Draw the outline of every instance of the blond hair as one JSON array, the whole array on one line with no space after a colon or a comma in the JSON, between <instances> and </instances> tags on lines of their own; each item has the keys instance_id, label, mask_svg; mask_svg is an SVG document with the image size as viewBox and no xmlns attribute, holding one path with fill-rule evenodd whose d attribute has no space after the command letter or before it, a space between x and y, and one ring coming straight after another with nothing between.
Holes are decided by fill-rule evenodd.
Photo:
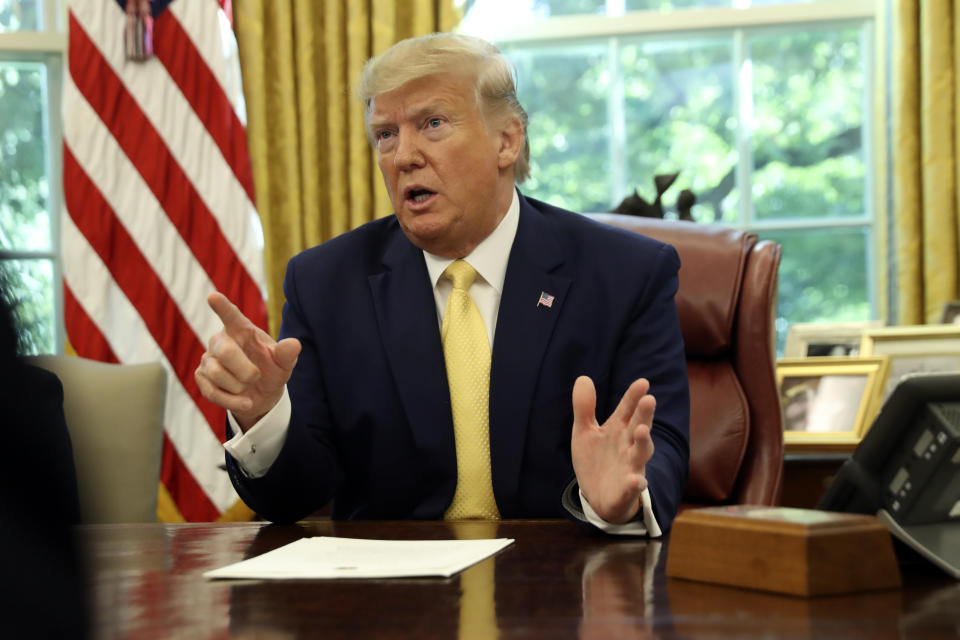
<instances>
[{"instance_id":1,"label":"blond hair","mask_svg":"<svg viewBox=\"0 0 960 640\"><path fill-rule=\"evenodd\" d=\"M467 75L473 79L478 104L487 123L512 116L520 120L524 139L523 148L514 166L515 181L519 183L529 177L529 141L527 137L528 116L517 98L515 69L506 57L492 44L476 37L450 33L434 33L429 35L402 40L383 53L368 60L363 68L357 92L366 107L366 118L369 123L371 101L377 96L396 89L411 81L434 74L451 73Z\"/></svg>"}]
</instances>

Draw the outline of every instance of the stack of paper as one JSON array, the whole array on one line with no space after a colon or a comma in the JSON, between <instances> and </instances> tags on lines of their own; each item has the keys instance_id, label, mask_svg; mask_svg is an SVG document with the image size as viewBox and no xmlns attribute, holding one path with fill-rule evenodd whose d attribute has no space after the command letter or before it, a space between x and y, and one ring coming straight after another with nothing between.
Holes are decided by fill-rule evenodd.
<instances>
[{"instance_id":1,"label":"stack of paper","mask_svg":"<svg viewBox=\"0 0 960 640\"><path fill-rule=\"evenodd\" d=\"M330 537L313 537L299 540L253 558L204 573L205 577L212 579L302 579L410 577L439 576L448 577L494 554L514 542L512 539L448 540L424 541L396 540L376 540Z\"/></svg>"}]
</instances>

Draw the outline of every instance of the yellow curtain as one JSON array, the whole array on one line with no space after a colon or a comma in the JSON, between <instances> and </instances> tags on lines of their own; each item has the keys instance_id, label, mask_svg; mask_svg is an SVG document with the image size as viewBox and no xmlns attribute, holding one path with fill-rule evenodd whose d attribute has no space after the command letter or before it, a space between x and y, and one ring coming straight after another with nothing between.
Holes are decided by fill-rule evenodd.
<instances>
[{"instance_id":1,"label":"yellow curtain","mask_svg":"<svg viewBox=\"0 0 960 640\"><path fill-rule=\"evenodd\" d=\"M363 128L363 109L352 92L364 62L403 38L452 29L459 19L451 0L355 0L233 0L234 24L238 42L248 118L247 130L258 208L264 230L266 272L271 333L277 335L283 301L282 282L286 262L297 252L392 211Z\"/></svg>"},{"instance_id":2,"label":"yellow curtain","mask_svg":"<svg viewBox=\"0 0 960 640\"><path fill-rule=\"evenodd\" d=\"M957 152L960 133L960 32L956 21L960 18L960 5L942 0L893 0L890 20L893 36L891 99L893 115L892 138L894 226L897 265L898 324L919 324L939 322L944 302L960 298L960 226Z\"/></svg>"}]
</instances>

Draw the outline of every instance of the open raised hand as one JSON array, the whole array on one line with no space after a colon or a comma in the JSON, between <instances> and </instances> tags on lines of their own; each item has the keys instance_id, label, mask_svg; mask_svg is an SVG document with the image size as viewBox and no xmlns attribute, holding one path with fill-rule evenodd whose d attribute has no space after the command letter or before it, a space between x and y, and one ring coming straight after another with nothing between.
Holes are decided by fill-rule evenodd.
<instances>
[{"instance_id":1,"label":"open raised hand","mask_svg":"<svg viewBox=\"0 0 960 640\"><path fill-rule=\"evenodd\" d=\"M579 486L590 506L601 518L610 523L622 523L631 520L639 511L641 494L646 487L645 466L653 454L654 447L650 432L656 406L655 398L649 394L649 381L641 378L632 383L607 421L601 427L596 420L596 390L590 377L582 376L576 380L572 395L574 419L571 443L572 461Z\"/></svg>"}]
</instances>

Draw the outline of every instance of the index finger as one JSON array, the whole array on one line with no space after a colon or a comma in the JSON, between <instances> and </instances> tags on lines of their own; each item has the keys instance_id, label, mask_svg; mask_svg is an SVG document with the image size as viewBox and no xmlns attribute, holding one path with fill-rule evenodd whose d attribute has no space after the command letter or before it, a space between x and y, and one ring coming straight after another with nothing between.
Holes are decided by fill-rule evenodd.
<instances>
[{"instance_id":1,"label":"index finger","mask_svg":"<svg viewBox=\"0 0 960 640\"><path fill-rule=\"evenodd\" d=\"M207 300L209 305L218 316L222 322L227 333L231 333L232 330L246 329L252 324L248 318L224 295L215 291L209 295Z\"/></svg>"}]
</instances>

